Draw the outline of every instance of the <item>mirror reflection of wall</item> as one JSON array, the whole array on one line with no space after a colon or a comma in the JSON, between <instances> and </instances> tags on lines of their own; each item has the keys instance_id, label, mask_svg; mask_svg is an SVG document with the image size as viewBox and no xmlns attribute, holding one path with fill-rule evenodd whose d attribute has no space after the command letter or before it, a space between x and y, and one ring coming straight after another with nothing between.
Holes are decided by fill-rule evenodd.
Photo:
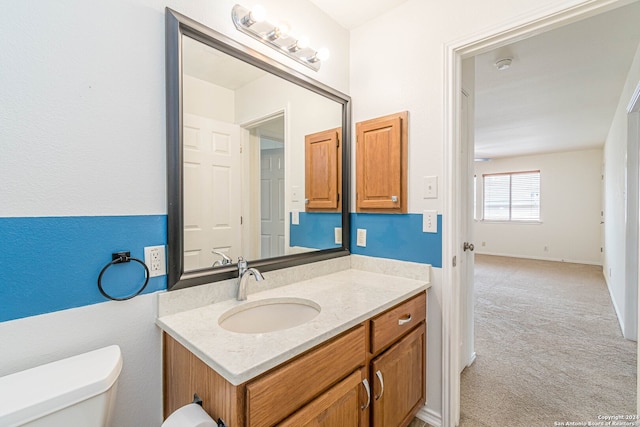
<instances>
[{"instance_id":1,"label":"mirror reflection of wall","mask_svg":"<svg viewBox=\"0 0 640 427\"><path fill-rule=\"evenodd\" d=\"M334 242L334 228L341 226L341 213L305 213L305 135L342 126L342 105L185 36L183 40L184 236L184 271L194 271L220 265L224 255L236 262L239 256L254 260L342 246Z\"/></svg>"}]
</instances>

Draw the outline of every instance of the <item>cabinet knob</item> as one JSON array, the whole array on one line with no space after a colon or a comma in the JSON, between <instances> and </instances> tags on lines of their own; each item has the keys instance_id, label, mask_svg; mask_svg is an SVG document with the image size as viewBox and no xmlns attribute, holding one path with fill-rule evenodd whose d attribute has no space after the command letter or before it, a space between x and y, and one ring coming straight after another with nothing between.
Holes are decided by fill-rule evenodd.
<instances>
[{"instance_id":1,"label":"cabinet knob","mask_svg":"<svg viewBox=\"0 0 640 427\"><path fill-rule=\"evenodd\" d=\"M391 196L391 201L395 203L398 202L398 197L396 196Z\"/></svg>"},{"instance_id":2,"label":"cabinet knob","mask_svg":"<svg viewBox=\"0 0 640 427\"><path fill-rule=\"evenodd\" d=\"M379 400L382 396L384 392L384 385L383 376L380 370L376 370L376 375L379 381L381 386L381 390L379 394L375 396L375 400Z\"/></svg>"},{"instance_id":3,"label":"cabinet knob","mask_svg":"<svg viewBox=\"0 0 640 427\"><path fill-rule=\"evenodd\" d=\"M305 204L309 204L309 199L307 198L305 198L304 201Z\"/></svg>"},{"instance_id":4,"label":"cabinet knob","mask_svg":"<svg viewBox=\"0 0 640 427\"><path fill-rule=\"evenodd\" d=\"M370 404L370 397L371 397L370 393L370 389L369 384L367 379L366 378L362 380L362 383L365 388L367 395L367 401L366 405L361 406L361 409L364 410L368 408Z\"/></svg>"}]
</instances>

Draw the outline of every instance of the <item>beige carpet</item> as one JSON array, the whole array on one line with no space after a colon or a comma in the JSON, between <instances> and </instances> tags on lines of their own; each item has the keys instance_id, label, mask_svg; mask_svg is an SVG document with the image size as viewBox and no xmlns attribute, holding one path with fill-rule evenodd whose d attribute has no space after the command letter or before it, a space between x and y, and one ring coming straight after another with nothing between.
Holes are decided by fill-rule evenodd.
<instances>
[{"instance_id":1,"label":"beige carpet","mask_svg":"<svg viewBox=\"0 0 640 427\"><path fill-rule=\"evenodd\" d=\"M625 340L622 336L600 267L585 265L477 255L475 273L475 298L476 362L463 371L461 389L461 427L534 426L557 426L567 422L596 423L603 416L636 414L636 343Z\"/></svg>"}]
</instances>

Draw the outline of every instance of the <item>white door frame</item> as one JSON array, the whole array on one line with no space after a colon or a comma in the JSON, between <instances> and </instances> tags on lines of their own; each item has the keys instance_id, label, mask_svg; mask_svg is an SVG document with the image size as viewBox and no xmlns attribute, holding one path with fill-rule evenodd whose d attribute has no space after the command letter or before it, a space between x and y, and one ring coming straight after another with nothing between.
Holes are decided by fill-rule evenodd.
<instances>
[{"instance_id":1,"label":"white door frame","mask_svg":"<svg viewBox=\"0 0 640 427\"><path fill-rule=\"evenodd\" d=\"M454 259L460 259L462 248L461 234L462 221L466 220L461 213L462 199L466 194L461 194L461 168L466 166L460 157L460 96L462 88L461 75L461 58L474 56L497 48L594 15L632 3L636 0L576 0L564 2L520 16L518 19L463 39L444 44L444 127L444 180L443 211L445 220L443 222L443 277L442 298L443 334L442 338L443 366L442 427L453 427L458 424L460 416L460 376L458 371L459 349L461 296L460 276L459 269L454 266Z\"/></svg>"},{"instance_id":2,"label":"white door frame","mask_svg":"<svg viewBox=\"0 0 640 427\"><path fill-rule=\"evenodd\" d=\"M639 163L640 150L638 137L640 122L640 82L636 88L627 107L627 152L626 181L627 189L626 194L627 200L625 252L625 298L623 334L626 339L638 341L638 333L637 323L638 319L638 306L637 302L639 270L638 265L629 260L639 258L639 228L640 180Z\"/></svg>"},{"instance_id":3,"label":"white door frame","mask_svg":"<svg viewBox=\"0 0 640 427\"><path fill-rule=\"evenodd\" d=\"M244 252L251 250L254 255L246 259L259 258L260 250L260 207L259 190L260 152L259 135L251 136L251 131L263 124L272 120L282 117L284 121L284 157L285 165L290 164L290 158L291 154L288 141L290 133L289 124L289 108L288 103L286 106L267 113L263 115L249 119L239 124L243 131L243 148L248 155L244 156L242 173L243 177L242 216L247 219L242 222ZM289 246L289 215L285 215L285 248ZM285 168L285 187L290 181L290 168ZM285 211L290 204L289 195L290 191L285 190ZM246 190L253 187L253 191Z\"/></svg>"},{"instance_id":4,"label":"white door frame","mask_svg":"<svg viewBox=\"0 0 640 427\"><path fill-rule=\"evenodd\" d=\"M628 118L628 138L630 139L635 138L636 146L640 144L640 82L639 82L634 92L627 108ZM636 283L637 303L636 310L637 323L636 330L637 338L640 338L640 315L637 311L640 310L640 284ZM637 413L640 413L640 381L637 381L637 388ZM640 254L638 254L638 277L640 277ZM640 354L640 339L637 339L637 354ZM640 370L640 358L637 359L637 366ZM640 188L635 188L636 192L640 192ZM637 186L640 187L640 181ZM640 195L637 195L640 200Z\"/></svg>"}]
</instances>

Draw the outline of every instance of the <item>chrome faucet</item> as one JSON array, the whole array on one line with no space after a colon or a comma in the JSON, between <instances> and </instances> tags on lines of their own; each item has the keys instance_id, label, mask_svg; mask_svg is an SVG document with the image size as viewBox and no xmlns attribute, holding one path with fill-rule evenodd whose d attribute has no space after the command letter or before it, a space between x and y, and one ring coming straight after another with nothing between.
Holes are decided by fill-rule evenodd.
<instances>
[{"instance_id":1,"label":"chrome faucet","mask_svg":"<svg viewBox=\"0 0 640 427\"><path fill-rule=\"evenodd\" d=\"M238 301L243 301L247 299L247 282L250 275L253 275L256 281L260 281L264 280L264 276L255 268L248 268L247 261L240 257L239 256L238 263L238 272L239 282L237 298Z\"/></svg>"},{"instance_id":2,"label":"chrome faucet","mask_svg":"<svg viewBox=\"0 0 640 427\"><path fill-rule=\"evenodd\" d=\"M232 263L232 260L225 253L214 250L211 251L211 252L218 255L222 258L221 260L217 260L213 263L212 267L228 265Z\"/></svg>"}]
</instances>

